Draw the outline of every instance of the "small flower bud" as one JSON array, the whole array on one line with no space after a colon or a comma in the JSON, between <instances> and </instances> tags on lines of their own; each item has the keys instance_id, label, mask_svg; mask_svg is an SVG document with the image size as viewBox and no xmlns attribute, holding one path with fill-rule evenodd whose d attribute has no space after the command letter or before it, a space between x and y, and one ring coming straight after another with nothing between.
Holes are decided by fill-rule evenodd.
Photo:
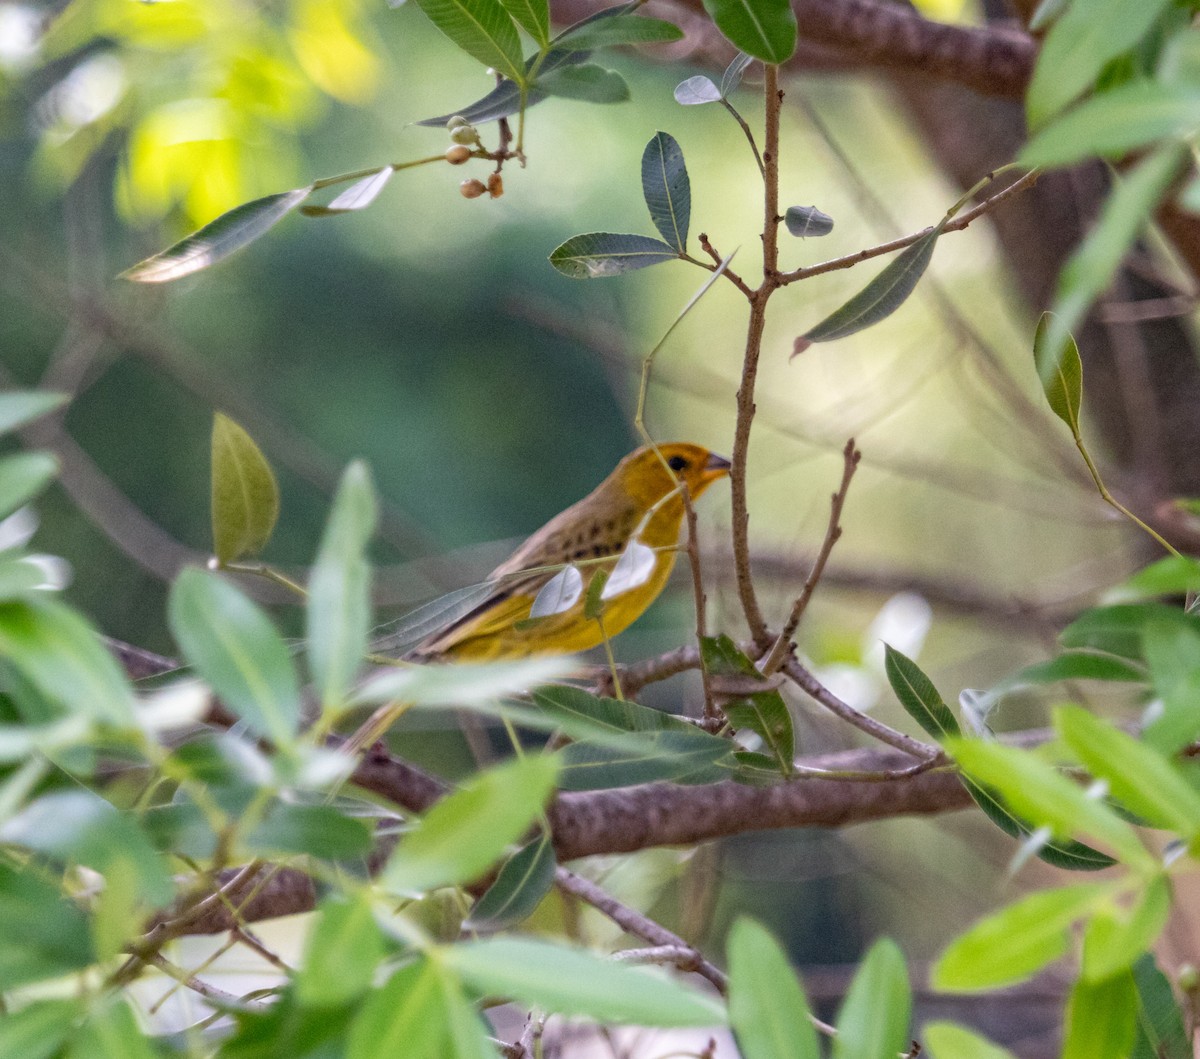
<instances>
[{"instance_id":1,"label":"small flower bud","mask_svg":"<svg viewBox=\"0 0 1200 1059\"><path fill-rule=\"evenodd\" d=\"M476 179L463 180L460 186L460 192L463 197L470 199L477 198L484 194L487 189L483 183Z\"/></svg>"},{"instance_id":2,"label":"small flower bud","mask_svg":"<svg viewBox=\"0 0 1200 1059\"><path fill-rule=\"evenodd\" d=\"M466 146L456 144L447 149L445 153L446 160L453 165L460 165L465 163L471 158L471 150Z\"/></svg>"},{"instance_id":3,"label":"small flower bud","mask_svg":"<svg viewBox=\"0 0 1200 1059\"><path fill-rule=\"evenodd\" d=\"M499 198L504 192L502 176L499 172L494 172L488 176L487 185L487 190L492 199Z\"/></svg>"},{"instance_id":4,"label":"small flower bud","mask_svg":"<svg viewBox=\"0 0 1200 1059\"><path fill-rule=\"evenodd\" d=\"M456 127L450 130L450 138L455 144L472 145L479 143L479 135L477 130L472 126L468 124L464 124Z\"/></svg>"},{"instance_id":5,"label":"small flower bud","mask_svg":"<svg viewBox=\"0 0 1200 1059\"><path fill-rule=\"evenodd\" d=\"M449 131L459 127L469 125L468 121L461 115L454 115L447 120L446 127Z\"/></svg>"}]
</instances>

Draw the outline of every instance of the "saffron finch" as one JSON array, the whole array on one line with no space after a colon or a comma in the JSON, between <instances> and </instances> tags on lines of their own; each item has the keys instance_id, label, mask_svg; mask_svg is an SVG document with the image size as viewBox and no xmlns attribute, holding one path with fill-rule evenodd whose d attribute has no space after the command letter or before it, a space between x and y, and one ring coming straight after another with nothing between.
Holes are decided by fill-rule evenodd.
<instances>
[{"instance_id":1,"label":"saffron finch","mask_svg":"<svg viewBox=\"0 0 1200 1059\"><path fill-rule=\"evenodd\" d=\"M693 500L729 471L729 461L694 443L673 443L641 448L626 456L595 490L541 527L488 577L497 582L493 593L472 611L418 645L409 657L422 660L494 661L535 655L584 651L623 631L645 611L665 586L673 566L685 509L680 486L684 484ZM558 576L560 580L546 590L564 589L543 616L531 619L531 611L541 591ZM602 570L610 577L602 591L598 618L588 609L589 585ZM635 540L624 571L615 568ZM580 576L573 582L560 575L572 573L571 563Z\"/></svg>"}]
</instances>

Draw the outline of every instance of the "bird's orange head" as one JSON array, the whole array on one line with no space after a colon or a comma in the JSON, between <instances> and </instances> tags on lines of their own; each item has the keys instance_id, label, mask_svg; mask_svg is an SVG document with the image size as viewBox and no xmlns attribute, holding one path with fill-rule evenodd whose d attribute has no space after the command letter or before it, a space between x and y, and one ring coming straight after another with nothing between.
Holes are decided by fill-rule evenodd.
<instances>
[{"instance_id":1,"label":"bird's orange head","mask_svg":"<svg viewBox=\"0 0 1200 1059\"><path fill-rule=\"evenodd\" d=\"M694 500L711 484L729 473L730 461L696 444L686 443L665 443L658 446L658 451L648 446L640 448L624 458L613 472L612 478L644 509L650 509L675 489L680 481L686 483L690 495Z\"/></svg>"}]
</instances>

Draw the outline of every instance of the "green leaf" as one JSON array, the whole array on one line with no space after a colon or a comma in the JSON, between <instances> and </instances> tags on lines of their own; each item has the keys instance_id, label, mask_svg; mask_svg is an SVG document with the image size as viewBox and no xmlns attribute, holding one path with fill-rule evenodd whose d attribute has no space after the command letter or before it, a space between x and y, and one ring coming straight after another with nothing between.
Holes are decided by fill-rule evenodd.
<instances>
[{"instance_id":1,"label":"green leaf","mask_svg":"<svg viewBox=\"0 0 1200 1059\"><path fill-rule=\"evenodd\" d=\"M926 1023L922 1028L921 1035L933 1059L1015 1059L1012 1053L965 1028L948 1022Z\"/></svg>"},{"instance_id":2,"label":"green leaf","mask_svg":"<svg viewBox=\"0 0 1200 1059\"><path fill-rule=\"evenodd\" d=\"M1101 982L1090 983L1082 977L1075 982L1068 1000L1064 1038L1061 1059L1126 1059L1134 1040L1137 1011L1137 995L1132 976L1124 974L1108 978Z\"/></svg>"},{"instance_id":3,"label":"green leaf","mask_svg":"<svg viewBox=\"0 0 1200 1059\"><path fill-rule=\"evenodd\" d=\"M1185 842L1190 843L1200 837L1200 796L1166 757L1080 707L1063 705L1054 712L1054 726L1064 741L1093 776L1106 781L1113 796L1123 805L1155 826L1176 832Z\"/></svg>"},{"instance_id":4,"label":"green leaf","mask_svg":"<svg viewBox=\"0 0 1200 1059\"><path fill-rule=\"evenodd\" d=\"M213 423L211 444L212 530L216 558L223 564L260 552L270 538L278 518L280 501L278 486L269 464L251 437L240 425L221 413L215 413Z\"/></svg>"},{"instance_id":5,"label":"green leaf","mask_svg":"<svg viewBox=\"0 0 1200 1059\"><path fill-rule=\"evenodd\" d=\"M548 45L550 37L550 14L547 0L500 0L502 5L517 23L529 33L540 46Z\"/></svg>"},{"instance_id":6,"label":"green leaf","mask_svg":"<svg viewBox=\"0 0 1200 1059\"><path fill-rule=\"evenodd\" d=\"M55 574L55 567L45 562L51 557L18 554L8 559L0 552L0 603L28 598L33 594L63 587L63 579Z\"/></svg>"},{"instance_id":7,"label":"green leaf","mask_svg":"<svg viewBox=\"0 0 1200 1059\"><path fill-rule=\"evenodd\" d=\"M43 491L58 474L58 461L53 455L43 452L23 452L6 456L0 460L0 519L5 517Z\"/></svg>"},{"instance_id":8,"label":"green leaf","mask_svg":"<svg viewBox=\"0 0 1200 1059\"><path fill-rule=\"evenodd\" d=\"M525 691L532 686L570 674L575 667L568 658L547 656L498 663L456 663L452 665L426 665L397 669L384 669L364 684L355 696L354 702L370 704L402 700L419 707L468 707Z\"/></svg>"},{"instance_id":9,"label":"green leaf","mask_svg":"<svg viewBox=\"0 0 1200 1059\"><path fill-rule=\"evenodd\" d=\"M704 0L705 9L723 35L741 51L766 63L779 64L790 58L795 51L797 40L797 21L788 0Z\"/></svg>"},{"instance_id":10,"label":"green leaf","mask_svg":"<svg viewBox=\"0 0 1200 1059\"><path fill-rule=\"evenodd\" d=\"M736 920L730 931L727 946L729 969L729 1017L742 1056L746 1059L819 1059L820 1052L804 992L782 948L765 928L753 920L743 917Z\"/></svg>"},{"instance_id":11,"label":"green leaf","mask_svg":"<svg viewBox=\"0 0 1200 1059\"><path fill-rule=\"evenodd\" d=\"M1194 1054L1178 1003L1169 982L1156 965L1152 954L1146 953L1134 964L1133 973L1138 996L1137 1027L1137 1040L1130 1059L1193 1059Z\"/></svg>"},{"instance_id":12,"label":"green leaf","mask_svg":"<svg viewBox=\"0 0 1200 1059\"><path fill-rule=\"evenodd\" d=\"M457 972L466 983L481 994L506 997L525 1006L561 1015L584 1017L603 1022L661 1027L716 1026L726 1022L722 1005L654 971L613 962L584 950L540 939L506 936L459 944L441 949L440 962Z\"/></svg>"},{"instance_id":13,"label":"green leaf","mask_svg":"<svg viewBox=\"0 0 1200 1059\"><path fill-rule=\"evenodd\" d=\"M572 34L569 39L572 47L578 49L589 49L620 45L642 44L677 41L683 38L683 31L673 24L663 20L632 15L620 15L612 18L594 22Z\"/></svg>"},{"instance_id":14,"label":"green leaf","mask_svg":"<svg viewBox=\"0 0 1200 1059\"><path fill-rule=\"evenodd\" d=\"M1187 157L1186 147L1176 144L1165 144L1144 158L1125 174L1105 203L1098 222L1072 255L1060 274L1053 315L1047 325L1045 336L1046 349L1061 349L1095 300L1109 285L1122 259L1149 218L1163 194L1175 179Z\"/></svg>"},{"instance_id":15,"label":"green leaf","mask_svg":"<svg viewBox=\"0 0 1200 1059\"><path fill-rule=\"evenodd\" d=\"M516 925L533 913L553 884L556 864L553 845L548 833L544 832L509 858L492 885L476 903L463 927L467 930L481 932L501 930Z\"/></svg>"},{"instance_id":16,"label":"green leaf","mask_svg":"<svg viewBox=\"0 0 1200 1059\"><path fill-rule=\"evenodd\" d=\"M1087 982L1098 983L1115 975L1128 972L1142 955L1155 944L1165 927L1171 911L1171 888L1168 876L1158 875L1149 880L1129 907L1102 906L1095 911L1084 934L1082 973Z\"/></svg>"},{"instance_id":17,"label":"green leaf","mask_svg":"<svg viewBox=\"0 0 1200 1059\"><path fill-rule=\"evenodd\" d=\"M642 191L653 222L663 239L682 254L686 249L691 207L690 183L681 147L675 139L667 133L659 131L648 142L643 153L641 165Z\"/></svg>"},{"instance_id":18,"label":"green leaf","mask_svg":"<svg viewBox=\"0 0 1200 1059\"><path fill-rule=\"evenodd\" d=\"M14 1012L7 1012L0 1019L0 1055L23 1059L53 1059L72 1031L75 1023L83 1013L82 1001L76 999L34 1001Z\"/></svg>"},{"instance_id":19,"label":"green leaf","mask_svg":"<svg viewBox=\"0 0 1200 1059\"><path fill-rule=\"evenodd\" d=\"M553 791L558 769L557 758L544 755L526 757L478 774L436 804L403 838L382 872L382 883L390 892L413 893L471 881L482 875L503 853L510 844L520 839L533 823Z\"/></svg>"},{"instance_id":20,"label":"green leaf","mask_svg":"<svg viewBox=\"0 0 1200 1059\"><path fill-rule=\"evenodd\" d=\"M1173 555L1154 562L1131 576L1106 594L1106 599L1127 601L1169 595L1182 595L1193 592L1200 592L1200 560L1187 555Z\"/></svg>"},{"instance_id":21,"label":"green leaf","mask_svg":"<svg viewBox=\"0 0 1200 1059\"><path fill-rule=\"evenodd\" d=\"M434 633L466 616L495 591L497 581L486 581L447 593L418 608L397 620L381 627L387 630L383 635L372 641L371 646L376 653L400 653Z\"/></svg>"},{"instance_id":22,"label":"green leaf","mask_svg":"<svg viewBox=\"0 0 1200 1059\"><path fill-rule=\"evenodd\" d=\"M219 576L189 567L180 574L170 592L168 617L172 633L184 654L230 710L246 721L256 734L268 737L280 747L290 746L300 724L300 693L289 650L265 614L237 588Z\"/></svg>"},{"instance_id":23,"label":"green leaf","mask_svg":"<svg viewBox=\"0 0 1200 1059\"><path fill-rule=\"evenodd\" d=\"M525 66L519 37L511 16L497 0L416 0L417 4L431 21L456 45L484 65L495 69L504 76L520 84L524 79Z\"/></svg>"},{"instance_id":24,"label":"green leaf","mask_svg":"<svg viewBox=\"0 0 1200 1059\"><path fill-rule=\"evenodd\" d=\"M703 75L696 75L685 80L676 86L673 94L676 102L685 106L700 105L720 101L722 97L720 90L711 79Z\"/></svg>"},{"instance_id":25,"label":"green leaf","mask_svg":"<svg viewBox=\"0 0 1200 1059\"><path fill-rule=\"evenodd\" d=\"M1111 888L1102 884L1078 884L1065 887L1033 893L984 918L952 941L935 962L929 978L935 989L954 992L968 992L995 988L1025 980L1069 950L1072 925L1090 914L1094 906L1105 898Z\"/></svg>"},{"instance_id":26,"label":"green leaf","mask_svg":"<svg viewBox=\"0 0 1200 1059\"><path fill-rule=\"evenodd\" d=\"M621 103L631 98L628 84L620 74L593 63L584 63L579 65L568 65L550 73L540 74L536 83L541 92L549 96L599 104Z\"/></svg>"},{"instance_id":27,"label":"green leaf","mask_svg":"<svg viewBox=\"0 0 1200 1059\"><path fill-rule=\"evenodd\" d=\"M1086 611L1060 634L1060 642L1067 648L1084 648L1111 653L1127 659L1139 660L1144 658L1143 643L1145 629L1153 622L1163 626L1173 626L1200 635L1200 615L1190 615L1177 608L1157 603L1105 606Z\"/></svg>"},{"instance_id":28,"label":"green leaf","mask_svg":"<svg viewBox=\"0 0 1200 1059\"><path fill-rule=\"evenodd\" d=\"M549 685L533 691L533 701L539 708L564 726L573 725L570 735L577 731L589 734L643 732L667 730L695 732L696 727L677 716L630 701L596 696L582 689L566 685Z\"/></svg>"},{"instance_id":29,"label":"green leaf","mask_svg":"<svg viewBox=\"0 0 1200 1059\"><path fill-rule=\"evenodd\" d=\"M1014 811L1039 826L1048 826L1058 837L1069 837L1079 831L1109 846L1119 859L1132 866L1144 867L1154 862L1131 826L1101 802L1089 797L1083 789L1029 752L981 740L955 739L947 741L947 749L972 778L999 792Z\"/></svg>"},{"instance_id":30,"label":"green leaf","mask_svg":"<svg viewBox=\"0 0 1200 1059\"><path fill-rule=\"evenodd\" d=\"M25 984L56 978L89 966L95 959L86 917L78 907L63 897L57 888L33 871L19 871L5 860L0 860L0 922L4 922L4 930L0 932L0 990L9 990Z\"/></svg>"},{"instance_id":31,"label":"green leaf","mask_svg":"<svg viewBox=\"0 0 1200 1059\"><path fill-rule=\"evenodd\" d=\"M314 189L310 186L264 197L234 208L167 249L140 262L122 273L121 277L135 282L150 283L167 282L202 270L220 261L262 236L307 198Z\"/></svg>"},{"instance_id":32,"label":"green leaf","mask_svg":"<svg viewBox=\"0 0 1200 1059\"><path fill-rule=\"evenodd\" d=\"M1031 168L1070 165L1096 155L1117 159L1131 150L1149 145L1159 140L1189 138L1200 130L1200 93L1193 87L1169 86L1147 81L1137 81L1114 89L1084 102L1043 129L1027 144L1018 157L1020 163Z\"/></svg>"},{"instance_id":33,"label":"green leaf","mask_svg":"<svg viewBox=\"0 0 1200 1059\"><path fill-rule=\"evenodd\" d=\"M367 821L349 816L333 806L314 804L309 805L277 803L266 816L244 839L246 847L256 855L303 854L326 859L342 859L362 857L370 852L373 832Z\"/></svg>"},{"instance_id":34,"label":"green leaf","mask_svg":"<svg viewBox=\"0 0 1200 1059\"><path fill-rule=\"evenodd\" d=\"M928 677L915 662L885 643L885 671L890 684L902 706L926 733L939 740L947 736L957 736L962 733L957 720Z\"/></svg>"},{"instance_id":35,"label":"green leaf","mask_svg":"<svg viewBox=\"0 0 1200 1059\"><path fill-rule=\"evenodd\" d=\"M122 997L114 996L101 1006L92 1008L86 1021L71 1042L64 1059L157 1059L159 1054L147 1038L128 1003Z\"/></svg>"},{"instance_id":36,"label":"green leaf","mask_svg":"<svg viewBox=\"0 0 1200 1059\"><path fill-rule=\"evenodd\" d=\"M358 998L371 987L377 966L385 954L385 939L375 920L369 891L360 890L346 894L334 893L323 899L317 910L315 923L307 938L302 968L296 978L296 998L302 1005L316 1007L338 1006Z\"/></svg>"},{"instance_id":37,"label":"green leaf","mask_svg":"<svg viewBox=\"0 0 1200 1059\"><path fill-rule=\"evenodd\" d=\"M155 907L168 904L175 896L170 872L133 815L121 812L97 795L85 790L70 789L45 793L0 828L0 841L42 853L62 863L78 862L106 876L114 864L123 862L133 869L141 896Z\"/></svg>"},{"instance_id":38,"label":"green leaf","mask_svg":"<svg viewBox=\"0 0 1200 1059\"><path fill-rule=\"evenodd\" d=\"M802 336L809 343L830 341L847 337L883 320L897 310L909 296L930 263L936 243L943 229L940 224L903 251L857 294L824 320Z\"/></svg>"},{"instance_id":39,"label":"green leaf","mask_svg":"<svg viewBox=\"0 0 1200 1059\"><path fill-rule=\"evenodd\" d=\"M562 790L573 791L609 789L661 781L700 783L713 782L725 777L720 762L731 767L734 745L728 741L698 729L687 731L666 731L646 732L627 744L614 746L606 742L581 741L572 743L561 752L563 765L558 784Z\"/></svg>"},{"instance_id":40,"label":"green leaf","mask_svg":"<svg viewBox=\"0 0 1200 1059\"><path fill-rule=\"evenodd\" d=\"M1176 620L1155 617L1146 624L1143 634L1143 648L1151 673L1152 682L1161 700L1161 711L1143 727L1142 738L1151 747L1166 755L1171 755L1200 737L1200 712L1195 707L1200 698L1200 632Z\"/></svg>"},{"instance_id":41,"label":"green leaf","mask_svg":"<svg viewBox=\"0 0 1200 1059\"><path fill-rule=\"evenodd\" d=\"M587 233L570 238L553 251L549 259L554 268L565 276L577 279L601 278L614 276L679 258L679 252L673 247L656 239L640 235L609 233Z\"/></svg>"},{"instance_id":42,"label":"green leaf","mask_svg":"<svg viewBox=\"0 0 1200 1059\"><path fill-rule=\"evenodd\" d=\"M66 712L122 728L132 728L135 724L134 699L129 683L110 652L103 646L98 633L79 614L57 601L44 598L0 604L0 659L5 659L47 698Z\"/></svg>"},{"instance_id":43,"label":"green leaf","mask_svg":"<svg viewBox=\"0 0 1200 1059\"><path fill-rule=\"evenodd\" d=\"M781 695L777 691L756 694L727 704L722 709L730 724L737 730L748 729L760 737L781 774L788 775L793 771L795 752L794 729L791 714Z\"/></svg>"},{"instance_id":44,"label":"green leaf","mask_svg":"<svg viewBox=\"0 0 1200 1059\"><path fill-rule=\"evenodd\" d=\"M0 394L0 435L6 434L42 417L63 406L70 399L68 394L39 391L15 391Z\"/></svg>"},{"instance_id":45,"label":"green leaf","mask_svg":"<svg viewBox=\"0 0 1200 1059\"><path fill-rule=\"evenodd\" d=\"M437 970L431 962L422 958L400 969L378 990L372 993L360 1007L349 1032L345 1048L345 1059L395 1059L399 1056L409 1059L442 1059L446 1054L446 1023L440 979Z\"/></svg>"},{"instance_id":46,"label":"green leaf","mask_svg":"<svg viewBox=\"0 0 1200 1059\"><path fill-rule=\"evenodd\" d=\"M1096 871L1115 864L1114 859L1077 841L1053 838L1039 845L1036 855L1048 864L1072 871ZM999 796L964 776L962 783L974 801L989 819L1005 833L1017 839L1026 840L1032 835L1035 829L1033 825L1019 818L1009 811Z\"/></svg>"},{"instance_id":47,"label":"green leaf","mask_svg":"<svg viewBox=\"0 0 1200 1059\"><path fill-rule=\"evenodd\" d=\"M1093 83L1109 61L1133 48L1157 20L1169 0L1150 0L1132 5L1124 0L1075 0L1052 27L1043 41L1026 98L1026 107L1029 126L1036 129L1078 97Z\"/></svg>"},{"instance_id":48,"label":"green leaf","mask_svg":"<svg viewBox=\"0 0 1200 1059\"><path fill-rule=\"evenodd\" d=\"M805 207L793 206L786 209L784 221L790 234L800 238L820 237L829 234L834 228L834 219L814 206Z\"/></svg>"},{"instance_id":49,"label":"green leaf","mask_svg":"<svg viewBox=\"0 0 1200 1059\"><path fill-rule=\"evenodd\" d=\"M302 205L300 212L308 216L319 217L359 211L370 206L384 189L396 171L393 166L385 166L372 174L354 183L335 197L328 205Z\"/></svg>"},{"instance_id":50,"label":"green leaf","mask_svg":"<svg viewBox=\"0 0 1200 1059\"><path fill-rule=\"evenodd\" d=\"M298 1005L293 992L289 990L263 1008L237 1015L237 1031L220 1046L220 1059L276 1059L283 1056L293 1059L341 1059L351 1017L357 1013L354 1006L311 1008Z\"/></svg>"},{"instance_id":51,"label":"green leaf","mask_svg":"<svg viewBox=\"0 0 1200 1059\"><path fill-rule=\"evenodd\" d=\"M1116 656L1088 651L1069 651L1048 661L1031 665L1006 678L994 691L1007 690L1023 686L1053 683L1058 681L1087 679L1114 682L1144 683L1148 677L1146 671L1138 666Z\"/></svg>"},{"instance_id":52,"label":"green leaf","mask_svg":"<svg viewBox=\"0 0 1200 1059\"><path fill-rule=\"evenodd\" d=\"M1034 337L1034 353L1035 363L1047 402L1051 409L1069 428L1076 439L1080 437L1079 417L1082 401L1082 364L1077 345L1072 335L1067 333L1057 348L1049 345L1047 339L1052 330L1053 313L1042 313Z\"/></svg>"},{"instance_id":53,"label":"green leaf","mask_svg":"<svg viewBox=\"0 0 1200 1059\"><path fill-rule=\"evenodd\" d=\"M356 460L345 469L308 584L306 639L308 663L323 707L328 710L342 705L366 653L370 622L370 565L364 552L376 526L377 508L374 490L366 465Z\"/></svg>"},{"instance_id":54,"label":"green leaf","mask_svg":"<svg viewBox=\"0 0 1200 1059\"><path fill-rule=\"evenodd\" d=\"M874 944L861 963L839 1012L833 1046L833 1059L877 1059L902 1053L910 1041L909 1032L912 1013L912 997L904 956L894 942L884 937Z\"/></svg>"}]
</instances>

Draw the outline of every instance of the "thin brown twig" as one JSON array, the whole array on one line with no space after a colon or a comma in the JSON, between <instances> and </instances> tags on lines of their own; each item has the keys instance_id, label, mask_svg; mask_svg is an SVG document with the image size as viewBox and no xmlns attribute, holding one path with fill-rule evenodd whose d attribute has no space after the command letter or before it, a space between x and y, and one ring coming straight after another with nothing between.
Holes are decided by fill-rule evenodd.
<instances>
[{"instance_id":1,"label":"thin brown twig","mask_svg":"<svg viewBox=\"0 0 1200 1059\"><path fill-rule=\"evenodd\" d=\"M614 898L595 882L561 867L555 871L555 883L561 889L579 898L599 911L627 932L655 946L669 946L694 954L695 966L689 968L706 979L723 995L727 993L728 977L686 941L658 923Z\"/></svg>"},{"instance_id":2,"label":"thin brown twig","mask_svg":"<svg viewBox=\"0 0 1200 1059\"><path fill-rule=\"evenodd\" d=\"M714 263L711 267L704 262L696 261L694 262L709 271L715 271L725 260L713 246L706 233L701 232L698 237L701 249L713 259ZM726 266L723 274L749 299L753 298L754 292L744 280L735 272Z\"/></svg>"},{"instance_id":3,"label":"thin brown twig","mask_svg":"<svg viewBox=\"0 0 1200 1059\"><path fill-rule=\"evenodd\" d=\"M827 688L805 667L796 658L789 658L782 667L789 678L812 698L831 712L876 739L921 760L932 764L942 759L942 752L939 748L914 739L850 706Z\"/></svg>"},{"instance_id":4,"label":"thin brown twig","mask_svg":"<svg viewBox=\"0 0 1200 1059\"><path fill-rule=\"evenodd\" d=\"M695 615L695 633L697 646L700 650L700 669L703 691L703 719L706 727L718 728L722 723L722 716L715 703L710 672L703 660L703 643L707 635L707 622L706 617L707 597L704 589L699 547L697 516L686 484L681 494L685 510L687 529L686 553L688 557L692 580ZM614 684L619 680L615 671L613 676Z\"/></svg>"},{"instance_id":5,"label":"thin brown twig","mask_svg":"<svg viewBox=\"0 0 1200 1059\"><path fill-rule=\"evenodd\" d=\"M826 273L848 268L867 260L903 249L917 242L934 230L933 225L916 232L848 255L780 274L777 278L780 285L786 285ZM1031 171L966 212L943 225L942 232L964 230L975 220L1009 198L1034 185L1040 174L1036 169Z\"/></svg>"},{"instance_id":6,"label":"thin brown twig","mask_svg":"<svg viewBox=\"0 0 1200 1059\"><path fill-rule=\"evenodd\" d=\"M164 957L160 953L156 953L149 959L150 963L175 981L208 1000L221 1009L226 1011L230 1010L243 1013L258 1012L263 1011L265 1006L251 1003L196 977Z\"/></svg>"},{"instance_id":7,"label":"thin brown twig","mask_svg":"<svg viewBox=\"0 0 1200 1059\"><path fill-rule=\"evenodd\" d=\"M843 451L843 473L839 488L832 496L829 522L824 540L800 594L796 599L786 622L770 651L762 661L759 667L764 676L769 676L779 669L790 650L791 642L819 581L834 546L842 534L840 519L850 484L861 459L861 451L855 447L854 438L849 438Z\"/></svg>"}]
</instances>

